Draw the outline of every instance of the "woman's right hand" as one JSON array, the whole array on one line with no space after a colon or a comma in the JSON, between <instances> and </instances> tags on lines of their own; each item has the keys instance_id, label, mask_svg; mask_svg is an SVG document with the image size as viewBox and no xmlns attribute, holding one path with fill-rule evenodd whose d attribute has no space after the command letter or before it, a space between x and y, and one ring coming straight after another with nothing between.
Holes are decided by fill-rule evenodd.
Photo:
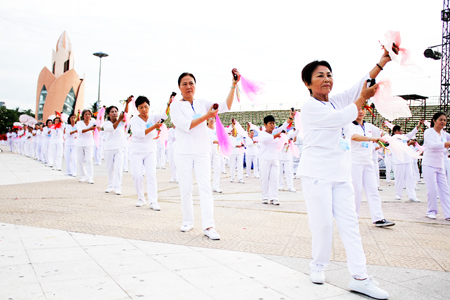
<instances>
[{"instance_id":1,"label":"woman's right hand","mask_svg":"<svg viewBox=\"0 0 450 300\"><path fill-rule=\"evenodd\" d=\"M210 118L216 117L218 110L216 109L214 109L214 103L206 114L208 120Z\"/></svg>"},{"instance_id":2,"label":"woman's right hand","mask_svg":"<svg viewBox=\"0 0 450 300\"><path fill-rule=\"evenodd\" d=\"M376 84L371 87L367 87L367 84L365 83L362 88L360 95L356 101L355 102L355 103L357 107L363 107L367 100L374 96L378 87L378 84Z\"/></svg>"}]
</instances>

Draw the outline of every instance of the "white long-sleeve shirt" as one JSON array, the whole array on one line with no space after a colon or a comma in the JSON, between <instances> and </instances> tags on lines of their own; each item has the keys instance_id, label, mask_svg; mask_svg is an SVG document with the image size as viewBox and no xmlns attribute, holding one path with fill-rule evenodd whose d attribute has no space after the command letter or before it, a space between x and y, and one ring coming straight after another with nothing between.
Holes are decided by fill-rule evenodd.
<instances>
[{"instance_id":1,"label":"white long-sleeve shirt","mask_svg":"<svg viewBox=\"0 0 450 300\"><path fill-rule=\"evenodd\" d=\"M253 156L251 155L258 156L258 151L259 153L258 147L258 143L256 143L250 138L246 138L245 140L247 151L247 156Z\"/></svg>"},{"instance_id":2,"label":"white long-sleeve shirt","mask_svg":"<svg viewBox=\"0 0 450 300\"><path fill-rule=\"evenodd\" d=\"M422 164L425 165L437 168L442 168L443 170L445 166L444 164L447 157L447 150L444 145L447 139L442 129L440 134L436 132L435 128L430 128L425 130L424 135L424 144L425 150L423 154L423 159Z\"/></svg>"},{"instance_id":3,"label":"white long-sleeve shirt","mask_svg":"<svg viewBox=\"0 0 450 300\"><path fill-rule=\"evenodd\" d=\"M312 97L308 99L301 109L301 116L304 134L302 155L300 160L299 171L299 175L338 182L351 182L351 161L350 140L343 133L345 127L350 125L352 121L356 119L358 112L356 105L353 103L358 97L362 88L363 84L366 84L370 74L366 74L359 82L349 89L337 95L329 96L329 102L323 102ZM344 142L344 136L349 147Z\"/></svg>"},{"instance_id":4,"label":"white long-sleeve shirt","mask_svg":"<svg viewBox=\"0 0 450 300\"><path fill-rule=\"evenodd\" d=\"M130 145L130 151L133 153L151 153L156 151L156 141L157 131L153 130L149 133L145 135L145 130L155 124L162 119L166 118L166 114L156 114L154 115L149 115L147 120L145 122L140 116L135 116L131 119L130 123L132 135L132 139Z\"/></svg>"},{"instance_id":5,"label":"white long-sleeve shirt","mask_svg":"<svg viewBox=\"0 0 450 300\"><path fill-rule=\"evenodd\" d=\"M109 120L104 123L102 127L103 127L105 137L105 141L103 146L105 151L118 149L122 149L123 148L125 144L125 140L124 123L120 122L118 126L114 129L114 127L113 123Z\"/></svg>"},{"instance_id":6,"label":"white long-sleeve shirt","mask_svg":"<svg viewBox=\"0 0 450 300\"><path fill-rule=\"evenodd\" d=\"M173 101L170 107L170 116L173 123L176 127L175 132L176 143L174 147L174 153L179 154L191 154L210 153L211 149L210 142L208 135L206 122L203 122L190 130L191 121L206 114L214 103L209 101L200 99L198 100L194 99L192 106L189 101ZM226 101L224 101L219 103L218 113L222 113L228 111Z\"/></svg>"},{"instance_id":7,"label":"white long-sleeve shirt","mask_svg":"<svg viewBox=\"0 0 450 300\"><path fill-rule=\"evenodd\" d=\"M277 149L279 141L279 138L274 139L273 136L274 135L282 131L282 130L286 130L288 124L286 121L283 125L276 129L272 131L272 134L270 134L265 131L261 131L258 136L259 140L260 151L259 158L261 160L278 160L278 154Z\"/></svg>"}]
</instances>

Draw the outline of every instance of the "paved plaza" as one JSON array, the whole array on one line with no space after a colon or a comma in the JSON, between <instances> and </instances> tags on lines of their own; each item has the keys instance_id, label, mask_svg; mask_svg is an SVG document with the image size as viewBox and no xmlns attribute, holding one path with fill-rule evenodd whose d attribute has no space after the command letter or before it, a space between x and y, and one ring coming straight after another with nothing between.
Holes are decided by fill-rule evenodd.
<instances>
[{"instance_id":1,"label":"paved plaza","mask_svg":"<svg viewBox=\"0 0 450 300\"><path fill-rule=\"evenodd\" d=\"M170 182L170 170L157 170L160 212L150 210L148 206L135 208L137 198L130 173L124 173L122 195L104 193L107 186L106 165L94 166L94 184L79 183L77 178L64 176L64 172L53 171L39 162L10 152L2 145L0 158L0 299L264 299L361 299L366 297L348 291L347 287L350 277L346 267L345 251L336 228L333 242L332 261L326 274L327 284L315 285L308 280L311 240L300 179L294 182L297 194L282 190L279 194L280 206L262 205L259 179L244 178L246 184L230 183L228 174L222 175L221 188L224 194L214 194L216 228L221 237L221 241L212 241L205 237L201 229L198 191L194 183L195 228L187 233L180 232L181 208L178 185ZM361 205L360 230L369 271L393 299L447 299L450 294L450 223L439 213L436 221L426 218L426 185L419 185L418 197L422 203L408 203L405 190L402 202L394 199L394 186L387 186L382 179L382 206L386 219L397 222L395 227L377 228L372 225L366 200Z\"/></svg>"}]
</instances>

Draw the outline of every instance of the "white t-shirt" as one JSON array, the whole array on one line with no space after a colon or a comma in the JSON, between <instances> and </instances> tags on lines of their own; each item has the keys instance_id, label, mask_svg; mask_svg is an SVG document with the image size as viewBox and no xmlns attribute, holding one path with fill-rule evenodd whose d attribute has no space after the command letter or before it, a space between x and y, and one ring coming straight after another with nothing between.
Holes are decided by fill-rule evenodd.
<instances>
[{"instance_id":1,"label":"white t-shirt","mask_svg":"<svg viewBox=\"0 0 450 300\"><path fill-rule=\"evenodd\" d=\"M76 123L72 128L71 124L66 124L65 129L65 145L68 146L76 145L76 141L78 133L78 132L71 134L70 133L74 131L77 131L77 127Z\"/></svg>"},{"instance_id":2,"label":"white t-shirt","mask_svg":"<svg viewBox=\"0 0 450 300\"><path fill-rule=\"evenodd\" d=\"M247 151L247 156L253 156L251 155L257 156L258 154L258 144L254 142L251 138L246 138L245 140Z\"/></svg>"},{"instance_id":3,"label":"white t-shirt","mask_svg":"<svg viewBox=\"0 0 450 300\"><path fill-rule=\"evenodd\" d=\"M61 124L61 127L53 129L51 129L51 135L50 144L62 144L64 141L64 127L65 129L64 123L58 123Z\"/></svg>"},{"instance_id":4,"label":"white t-shirt","mask_svg":"<svg viewBox=\"0 0 450 300\"><path fill-rule=\"evenodd\" d=\"M135 116L131 119L130 123L132 135L132 139L130 145L130 151L133 153L151 153L156 151L156 140L153 139L157 137L157 131L153 130L149 133L145 135L145 130L155 124L162 119L166 118L166 114L158 114L156 115L149 115L147 121L144 121L140 116Z\"/></svg>"},{"instance_id":5,"label":"white t-shirt","mask_svg":"<svg viewBox=\"0 0 450 300\"><path fill-rule=\"evenodd\" d=\"M437 168L445 169L445 160L447 157L447 150L444 143L448 141L443 129L439 135L434 128L430 128L425 130L424 135L424 143L425 151L424 151L422 164L425 165Z\"/></svg>"},{"instance_id":6,"label":"white t-shirt","mask_svg":"<svg viewBox=\"0 0 450 300\"><path fill-rule=\"evenodd\" d=\"M78 132L77 142L77 146L82 147L90 147L94 146L94 140L93 135L94 131L88 131L84 133L81 131L89 128L96 124L96 121L91 119L87 126L83 120L81 120L76 123L76 127Z\"/></svg>"},{"instance_id":7,"label":"white t-shirt","mask_svg":"<svg viewBox=\"0 0 450 300\"><path fill-rule=\"evenodd\" d=\"M278 160L278 153L277 149L279 141L279 138L275 139L272 136L276 134L287 128L288 124L286 121L282 126L273 130L272 134L267 133L266 131L261 131L258 136L259 140L258 145L259 143L260 150L259 159L262 160Z\"/></svg>"},{"instance_id":8,"label":"white t-shirt","mask_svg":"<svg viewBox=\"0 0 450 300\"><path fill-rule=\"evenodd\" d=\"M181 101L173 101L170 107L170 116L173 123L176 127L175 132L176 143L174 147L174 152L177 154L191 154L210 153L211 149L210 143L208 135L206 122L203 122L197 126L191 129L190 128L192 120L197 118L206 114L215 102L211 102L200 99L198 100L194 100L192 105L187 101L179 100ZM225 100L224 102L219 103L219 113L229 111Z\"/></svg>"},{"instance_id":9,"label":"white t-shirt","mask_svg":"<svg viewBox=\"0 0 450 300\"><path fill-rule=\"evenodd\" d=\"M370 76L367 73L360 81L351 88L337 95L329 96L329 102L323 102L311 97L306 102L301 109L301 117L304 133L302 154L299 167L299 175L338 182L351 182L351 153L350 149L351 145L350 140L347 136L343 136L344 128L357 118L358 111L356 105L352 103L358 98L363 85Z\"/></svg>"},{"instance_id":10,"label":"white t-shirt","mask_svg":"<svg viewBox=\"0 0 450 300\"><path fill-rule=\"evenodd\" d=\"M103 124L103 128L105 136L105 141L103 146L105 151L108 150L112 150L119 149L123 148L125 144L125 140L124 123L120 122L116 128L115 130L114 127L113 123L109 120Z\"/></svg>"}]
</instances>

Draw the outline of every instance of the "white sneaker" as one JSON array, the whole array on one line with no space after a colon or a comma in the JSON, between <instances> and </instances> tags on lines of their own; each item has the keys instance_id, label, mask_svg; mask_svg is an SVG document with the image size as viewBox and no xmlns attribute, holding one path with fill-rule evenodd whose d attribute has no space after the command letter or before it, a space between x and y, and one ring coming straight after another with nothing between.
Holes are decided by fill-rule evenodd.
<instances>
[{"instance_id":1,"label":"white sneaker","mask_svg":"<svg viewBox=\"0 0 450 300\"><path fill-rule=\"evenodd\" d=\"M269 203L268 199L263 199L262 202L264 204L268 204Z\"/></svg>"},{"instance_id":2,"label":"white sneaker","mask_svg":"<svg viewBox=\"0 0 450 300\"><path fill-rule=\"evenodd\" d=\"M402 198L400 196L396 195L395 198L395 200L401 200Z\"/></svg>"},{"instance_id":3,"label":"white sneaker","mask_svg":"<svg viewBox=\"0 0 450 300\"><path fill-rule=\"evenodd\" d=\"M113 188L107 188L105 191L105 193L111 193L113 190Z\"/></svg>"},{"instance_id":4,"label":"white sneaker","mask_svg":"<svg viewBox=\"0 0 450 300\"><path fill-rule=\"evenodd\" d=\"M296 190L295 188L291 188L290 187L289 192L294 192L295 194Z\"/></svg>"},{"instance_id":5,"label":"white sneaker","mask_svg":"<svg viewBox=\"0 0 450 300\"><path fill-rule=\"evenodd\" d=\"M416 198L412 198L410 199L409 200L409 201L417 203L422 202L418 199Z\"/></svg>"},{"instance_id":6,"label":"white sneaker","mask_svg":"<svg viewBox=\"0 0 450 300\"><path fill-rule=\"evenodd\" d=\"M212 240L220 240L220 236L214 228L210 228L209 230L204 230L204 234Z\"/></svg>"},{"instance_id":7,"label":"white sneaker","mask_svg":"<svg viewBox=\"0 0 450 300\"><path fill-rule=\"evenodd\" d=\"M349 289L369 296L376 299L387 299L389 298L389 294L385 291L381 289L378 287L376 282L374 281L372 277L370 277L363 280L357 280L353 278L351 280L349 284Z\"/></svg>"},{"instance_id":8,"label":"white sneaker","mask_svg":"<svg viewBox=\"0 0 450 300\"><path fill-rule=\"evenodd\" d=\"M139 199L137 203L136 202L136 207L141 207L145 205L145 201Z\"/></svg>"},{"instance_id":9,"label":"white sneaker","mask_svg":"<svg viewBox=\"0 0 450 300\"><path fill-rule=\"evenodd\" d=\"M233 183L234 181L234 179L231 179L230 182Z\"/></svg>"},{"instance_id":10,"label":"white sneaker","mask_svg":"<svg viewBox=\"0 0 450 300\"><path fill-rule=\"evenodd\" d=\"M121 195L122 194L121 190L116 190L116 195Z\"/></svg>"},{"instance_id":11,"label":"white sneaker","mask_svg":"<svg viewBox=\"0 0 450 300\"><path fill-rule=\"evenodd\" d=\"M89 185L90 184L94 184L94 182L91 178L91 180L88 180Z\"/></svg>"},{"instance_id":12,"label":"white sneaker","mask_svg":"<svg viewBox=\"0 0 450 300\"><path fill-rule=\"evenodd\" d=\"M249 178L249 175L248 174L244 175L247 177L245 178Z\"/></svg>"},{"instance_id":13,"label":"white sneaker","mask_svg":"<svg viewBox=\"0 0 450 300\"><path fill-rule=\"evenodd\" d=\"M193 227L193 225L183 225L180 227L180 231L182 232L186 232L190 231Z\"/></svg>"},{"instance_id":14,"label":"white sneaker","mask_svg":"<svg viewBox=\"0 0 450 300\"><path fill-rule=\"evenodd\" d=\"M216 193L222 193L222 190L218 189L213 189L212 191Z\"/></svg>"},{"instance_id":15,"label":"white sneaker","mask_svg":"<svg viewBox=\"0 0 450 300\"><path fill-rule=\"evenodd\" d=\"M427 217L430 219L436 219L436 213L432 212L428 213L427 212Z\"/></svg>"},{"instance_id":16,"label":"white sneaker","mask_svg":"<svg viewBox=\"0 0 450 300\"><path fill-rule=\"evenodd\" d=\"M156 202L152 203L150 203L150 209L157 211L160 211L161 209L158 203Z\"/></svg>"},{"instance_id":17,"label":"white sneaker","mask_svg":"<svg viewBox=\"0 0 450 300\"><path fill-rule=\"evenodd\" d=\"M310 273L310 278L311 282L318 284L323 284L325 281L325 276L324 271L311 270Z\"/></svg>"},{"instance_id":18,"label":"white sneaker","mask_svg":"<svg viewBox=\"0 0 450 300\"><path fill-rule=\"evenodd\" d=\"M274 199L276 200L270 200L270 203L274 205L280 205L278 201L279 200Z\"/></svg>"},{"instance_id":19,"label":"white sneaker","mask_svg":"<svg viewBox=\"0 0 450 300\"><path fill-rule=\"evenodd\" d=\"M242 178L241 180L240 178L239 183L245 184L245 183Z\"/></svg>"},{"instance_id":20,"label":"white sneaker","mask_svg":"<svg viewBox=\"0 0 450 300\"><path fill-rule=\"evenodd\" d=\"M87 180L87 178L82 178L78 181L81 182L86 182Z\"/></svg>"},{"instance_id":21,"label":"white sneaker","mask_svg":"<svg viewBox=\"0 0 450 300\"><path fill-rule=\"evenodd\" d=\"M73 177L74 177L78 176L75 174L70 175Z\"/></svg>"}]
</instances>

